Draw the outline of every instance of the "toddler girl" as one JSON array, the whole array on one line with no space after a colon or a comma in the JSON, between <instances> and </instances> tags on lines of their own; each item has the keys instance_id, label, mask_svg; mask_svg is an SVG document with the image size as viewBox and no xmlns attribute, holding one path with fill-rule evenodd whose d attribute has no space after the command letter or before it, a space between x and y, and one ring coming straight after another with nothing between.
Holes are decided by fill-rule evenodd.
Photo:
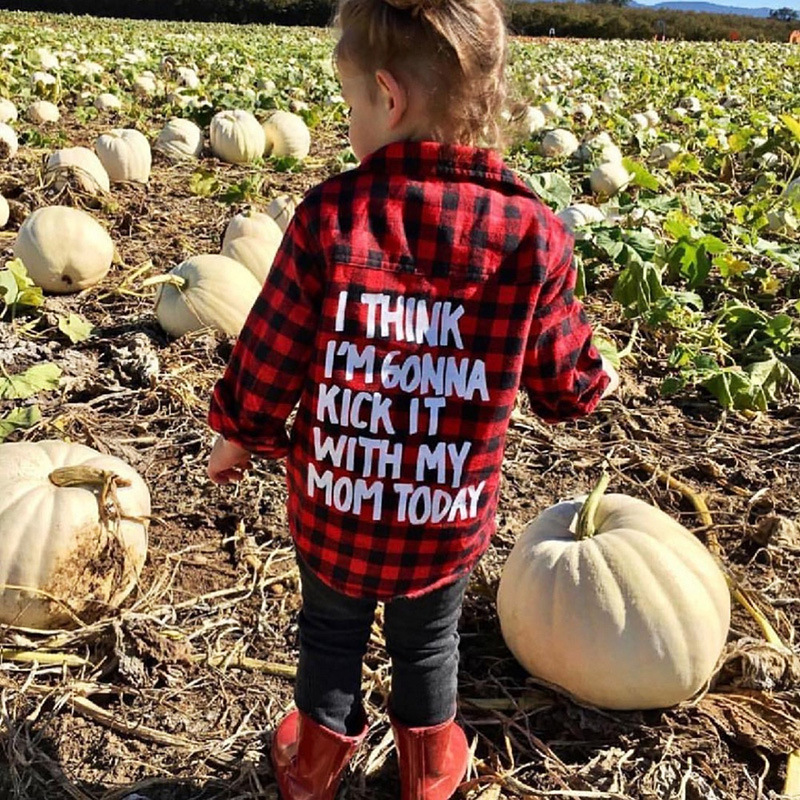
<instances>
[{"instance_id":1,"label":"toddler girl","mask_svg":"<svg viewBox=\"0 0 800 800\"><path fill-rule=\"evenodd\" d=\"M239 337L225 373L215 389L208 421L219 434L210 457L209 476L219 484L240 478L252 455L287 459L288 517L301 575L300 649L293 711L280 722L271 746L274 768L283 799L333 798L343 770L368 729L360 692L362 665L377 602L385 602L384 633L393 671L389 713L397 747L403 800L446 800L463 779L469 758L465 734L455 721L460 610L468 577L493 535L505 435L519 386L527 390L534 412L552 422L589 413L610 385L580 303L575 299L571 239L551 213L494 152L503 102L506 37L500 0L340 0L336 60L350 116L349 138L360 165L313 188L295 212L267 281ZM284 422L297 404L297 414L289 437Z\"/></svg>"}]
</instances>

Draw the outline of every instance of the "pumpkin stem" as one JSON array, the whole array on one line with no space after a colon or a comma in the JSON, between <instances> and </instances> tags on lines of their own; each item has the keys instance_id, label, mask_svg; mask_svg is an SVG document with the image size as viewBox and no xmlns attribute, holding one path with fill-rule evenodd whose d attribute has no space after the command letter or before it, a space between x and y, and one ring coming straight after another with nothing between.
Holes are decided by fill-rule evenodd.
<instances>
[{"instance_id":1,"label":"pumpkin stem","mask_svg":"<svg viewBox=\"0 0 800 800\"><path fill-rule=\"evenodd\" d=\"M580 540L592 537L596 532L595 517L600 501L610 482L610 476L605 470L601 475L596 484L586 499L578 515L576 530L576 538Z\"/></svg>"},{"instance_id":2,"label":"pumpkin stem","mask_svg":"<svg viewBox=\"0 0 800 800\"><path fill-rule=\"evenodd\" d=\"M68 466L55 469L48 475L50 482L59 487L70 487L87 486L99 488L98 501L100 518L104 525L108 525L109 520L113 518L116 524L123 518L116 492L118 486L124 487L131 485L129 481L110 471L88 466ZM109 504L113 513L109 514Z\"/></svg>"},{"instance_id":3,"label":"pumpkin stem","mask_svg":"<svg viewBox=\"0 0 800 800\"><path fill-rule=\"evenodd\" d=\"M186 284L186 279L178 275L169 272L168 274L155 276L144 280L141 284L142 287L146 287L154 285L169 284L180 290L184 288Z\"/></svg>"}]
</instances>

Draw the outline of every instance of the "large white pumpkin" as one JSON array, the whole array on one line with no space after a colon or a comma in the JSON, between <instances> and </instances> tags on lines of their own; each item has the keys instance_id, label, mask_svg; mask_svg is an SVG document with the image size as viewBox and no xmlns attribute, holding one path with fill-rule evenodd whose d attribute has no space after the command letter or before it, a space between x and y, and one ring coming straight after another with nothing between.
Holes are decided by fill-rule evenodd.
<instances>
[{"instance_id":1,"label":"large white pumpkin","mask_svg":"<svg viewBox=\"0 0 800 800\"><path fill-rule=\"evenodd\" d=\"M60 121L60 112L57 106L53 103L47 100L38 100L31 103L26 110L26 115L29 121L35 124L41 124Z\"/></svg>"},{"instance_id":2,"label":"large white pumpkin","mask_svg":"<svg viewBox=\"0 0 800 800\"><path fill-rule=\"evenodd\" d=\"M6 123L0 122L0 159L9 159L14 157L18 150L18 140L14 129Z\"/></svg>"},{"instance_id":3,"label":"large white pumpkin","mask_svg":"<svg viewBox=\"0 0 800 800\"><path fill-rule=\"evenodd\" d=\"M225 229L222 245L223 249L231 240L244 236L256 237L276 247L281 243L283 232L278 223L268 214L253 210L242 212L232 217Z\"/></svg>"},{"instance_id":4,"label":"large white pumpkin","mask_svg":"<svg viewBox=\"0 0 800 800\"><path fill-rule=\"evenodd\" d=\"M541 145L541 151L544 156L556 158L561 157L568 157L574 153L579 147L579 142L575 135L570 131L566 129L555 129L547 133L543 138Z\"/></svg>"},{"instance_id":5,"label":"large white pumpkin","mask_svg":"<svg viewBox=\"0 0 800 800\"><path fill-rule=\"evenodd\" d=\"M34 283L47 291L58 293L70 293L92 286L103 278L110 268L115 247L106 229L89 214L79 209L63 206L49 206L38 209L28 216L20 227L13 249L14 256L21 259Z\"/></svg>"},{"instance_id":6,"label":"large white pumpkin","mask_svg":"<svg viewBox=\"0 0 800 800\"><path fill-rule=\"evenodd\" d=\"M18 117L18 112L14 102L6 98L0 97L0 122L4 123L8 123L16 121Z\"/></svg>"},{"instance_id":7,"label":"large white pumpkin","mask_svg":"<svg viewBox=\"0 0 800 800\"><path fill-rule=\"evenodd\" d=\"M239 109L218 112L212 119L210 125L210 137L212 152L221 159L230 163L245 163L253 161L263 155L266 141L264 130L254 115L248 111Z\"/></svg>"},{"instance_id":8,"label":"large white pumpkin","mask_svg":"<svg viewBox=\"0 0 800 800\"><path fill-rule=\"evenodd\" d=\"M730 597L725 575L705 547L677 521L648 503L619 493L600 497L595 514L586 515L597 525L594 534L579 539L578 515L585 503L582 497L549 507L522 532L503 569L496 603L504 639L517 660L530 674L562 687L579 700L600 707L616 709L646 709L672 706L690 697L704 685L714 669L727 638L730 621Z\"/></svg>"},{"instance_id":9,"label":"large white pumpkin","mask_svg":"<svg viewBox=\"0 0 800 800\"><path fill-rule=\"evenodd\" d=\"M248 314L260 291L261 284L246 267L233 259L223 255L204 254L195 256L180 263L170 271L167 282L161 284L156 296L155 309L158 320L163 329L173 336L178 337L192 331L208 328L216 329L228 335L237 336L241 330Z\"/></svg>"},{"instance_id":10,"label":"large white pumpkin","mask_svg":"<svg viewBox=\"0 0 800 800\"><path fill-rule=\"evenodd\" d=\"M0 444L0 623L44 630L75 622L74 615L87 622L120 605L134 587L146 558L150 494L143 480L133 468L116 457L104 455L84 445L54 440ZM107 481L110 475L117 476L113 483Z\"/></svg>"},{"instance_id":11,"label":"large white pumpkin","mask_svg":"<svg viewBox=\"0 0 800 800\"><path fill-rule=\"evenodd\" d=\"M280 242L271 241L255 236L241 236L228 240L222 248L221 254L237 261L248 269L259 282L263 284L268 275L279 246Z\"/></svg>"},{"instance_id":12,"label":"large white pumpkin","mask_svg":"<svg viewBox=\"0 0 800 800\"><path fill-rule=\"evenodd\" d=\"M203 146L203 137L202 130L191 120L180 118L172 118L164 126L157 138L154 148L172 158L195 158L199 156Z\"/></svg>"},{"instance_id":13,"label":"large white pumpkin","mask_svg":"<svg viewBox=\"0 0 800 800\"><path fill-rule=\"evenodd\" d=\"M578 203L568 207L557 213L557 217L561 220L565 227L572 232L577 228L586 225L598 222L602 222L606 219L605 214L598 207L585 203Z\"/></svg>"},{"instance_id":14,"label":"large white pumpkin","mask_svg":"<svg viewBox=\"0 0 800 800\"><path fill-rule=\"evenodd\" d=\"M265 139L266 154L273 156L289 156L299 159L303 159L308 155L310 148L310 132L303 118L288 111L279 110L272 113L263 124Z\"/></svg>"},{"instance_id":15,"label":"large white pumpkin","mask_svg":"<svg viewBox=\"0 0 800 800\"><path fill-rule=\"evenodd\" d=\"M608 162L600 165L593 170L590 175L590 185L593 193L605 196L611 196L622 190L630 183L632 176L622 162Z\"/></svg>"},{"instance_id":16,"label":"large white pumpkin","mask_svg":"<svg viewBox=\"0 0 800 800\"><path fill-rule=\"evenodd\" d=\"M285 231L295 211L299 201L295 198L289 195L280 195L272 200L267 208L267 214L274 219L283 233Z\"/></svg>"},{"instance_id":17,"label":"large white pumpkin","mask_svg":"<svg viewBox=\"0 0 800 800\"><path fill-rule=\"evenodd\" d=\"M9 219L10 215L10 208L8 203L6 199L0 194L0 228L3 228L7 223Z\"/></svg>"},{"instance_id":18,"label":"large white pumpkin","mask_svg":"<svg viewBox=\"0 0 800 800\"><path fill-rule=\"evenodd\" d=\"M111 93L106 92L96 96L94 103L95 108L101 111L116 111L121 109L122 103L120 99L115 95Z\"/></svg>"},{"instance_id":19,"label":"large white pumpkin","mask_svg":"<svg viewBox=\"0 0 800 800\"><path fill-rule=\"evenodd\" d=\"M61 190L69 177L73 176L78 186L88 193L96 193L101 190L106 192L110 191L110 182L108 174L96 154L85 147L77 146L58 150L48 157L45 174L46 178L54 180L56 190Z\"/></svg>"},{"instance_id":20,"label":"large white pumpkin","mask_svg":"<svg viewBox=\"0 0 800 800\"><path fill-rule=\"evenodd\" d=\"M148 140L142 133L134 129L114 129L100 136L95 143L95 149L100 160L107 172L111 181L130 181L142 183L148 183L151 166L151 152Z\"/></svg>"}]
</instances>

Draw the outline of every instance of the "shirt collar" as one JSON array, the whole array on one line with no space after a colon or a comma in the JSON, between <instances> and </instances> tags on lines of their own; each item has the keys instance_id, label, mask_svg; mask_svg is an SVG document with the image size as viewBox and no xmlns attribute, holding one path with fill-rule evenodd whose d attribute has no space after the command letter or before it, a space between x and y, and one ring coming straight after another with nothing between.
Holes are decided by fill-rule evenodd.
<instances>
[{"instance_id":1,"label":"shirt collar","mask_svg":"<svg viewBox=\"0 0 800 800\"><path fill-rule=\"evenodd\" d=\"M429 141L399 141L383 146L362 160L359 169L421 178L434 176L451 178L459 175L514 184L519 187L522 183L505 164L499 154L491 149Z\"/></svg>"}]
</instances>

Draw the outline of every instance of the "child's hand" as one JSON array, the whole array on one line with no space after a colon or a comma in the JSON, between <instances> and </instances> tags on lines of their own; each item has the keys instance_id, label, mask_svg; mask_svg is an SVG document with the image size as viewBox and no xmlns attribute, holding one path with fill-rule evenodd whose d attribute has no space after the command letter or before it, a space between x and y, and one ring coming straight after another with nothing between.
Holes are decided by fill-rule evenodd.
<instances>
[{"instance_id":1,"label":"child's hand","mask_svg":"<svg viewBox=\"0 0 800 800\"><path fill-rule=\"evenodd\" d=\"M216 484L227 484L231 482L237 482L243 478L244 470L251 466L250 457L250 452L227 440L220 434L215 442L210 455L207 471L209 478Z\"/></svg>"},{"instance_id":2,"label":"child's hand","mask_svg":"<svg viewBox=\"0 0 800 800\"><path fill-rule=\"evenodd\" d=\"M605 356L601 355L602 365L603 369L609 377L610 381L603 393L602 397L604 398L614 393L619 386L619 376L615 368Z\"/></svg>"}]
</instances>

